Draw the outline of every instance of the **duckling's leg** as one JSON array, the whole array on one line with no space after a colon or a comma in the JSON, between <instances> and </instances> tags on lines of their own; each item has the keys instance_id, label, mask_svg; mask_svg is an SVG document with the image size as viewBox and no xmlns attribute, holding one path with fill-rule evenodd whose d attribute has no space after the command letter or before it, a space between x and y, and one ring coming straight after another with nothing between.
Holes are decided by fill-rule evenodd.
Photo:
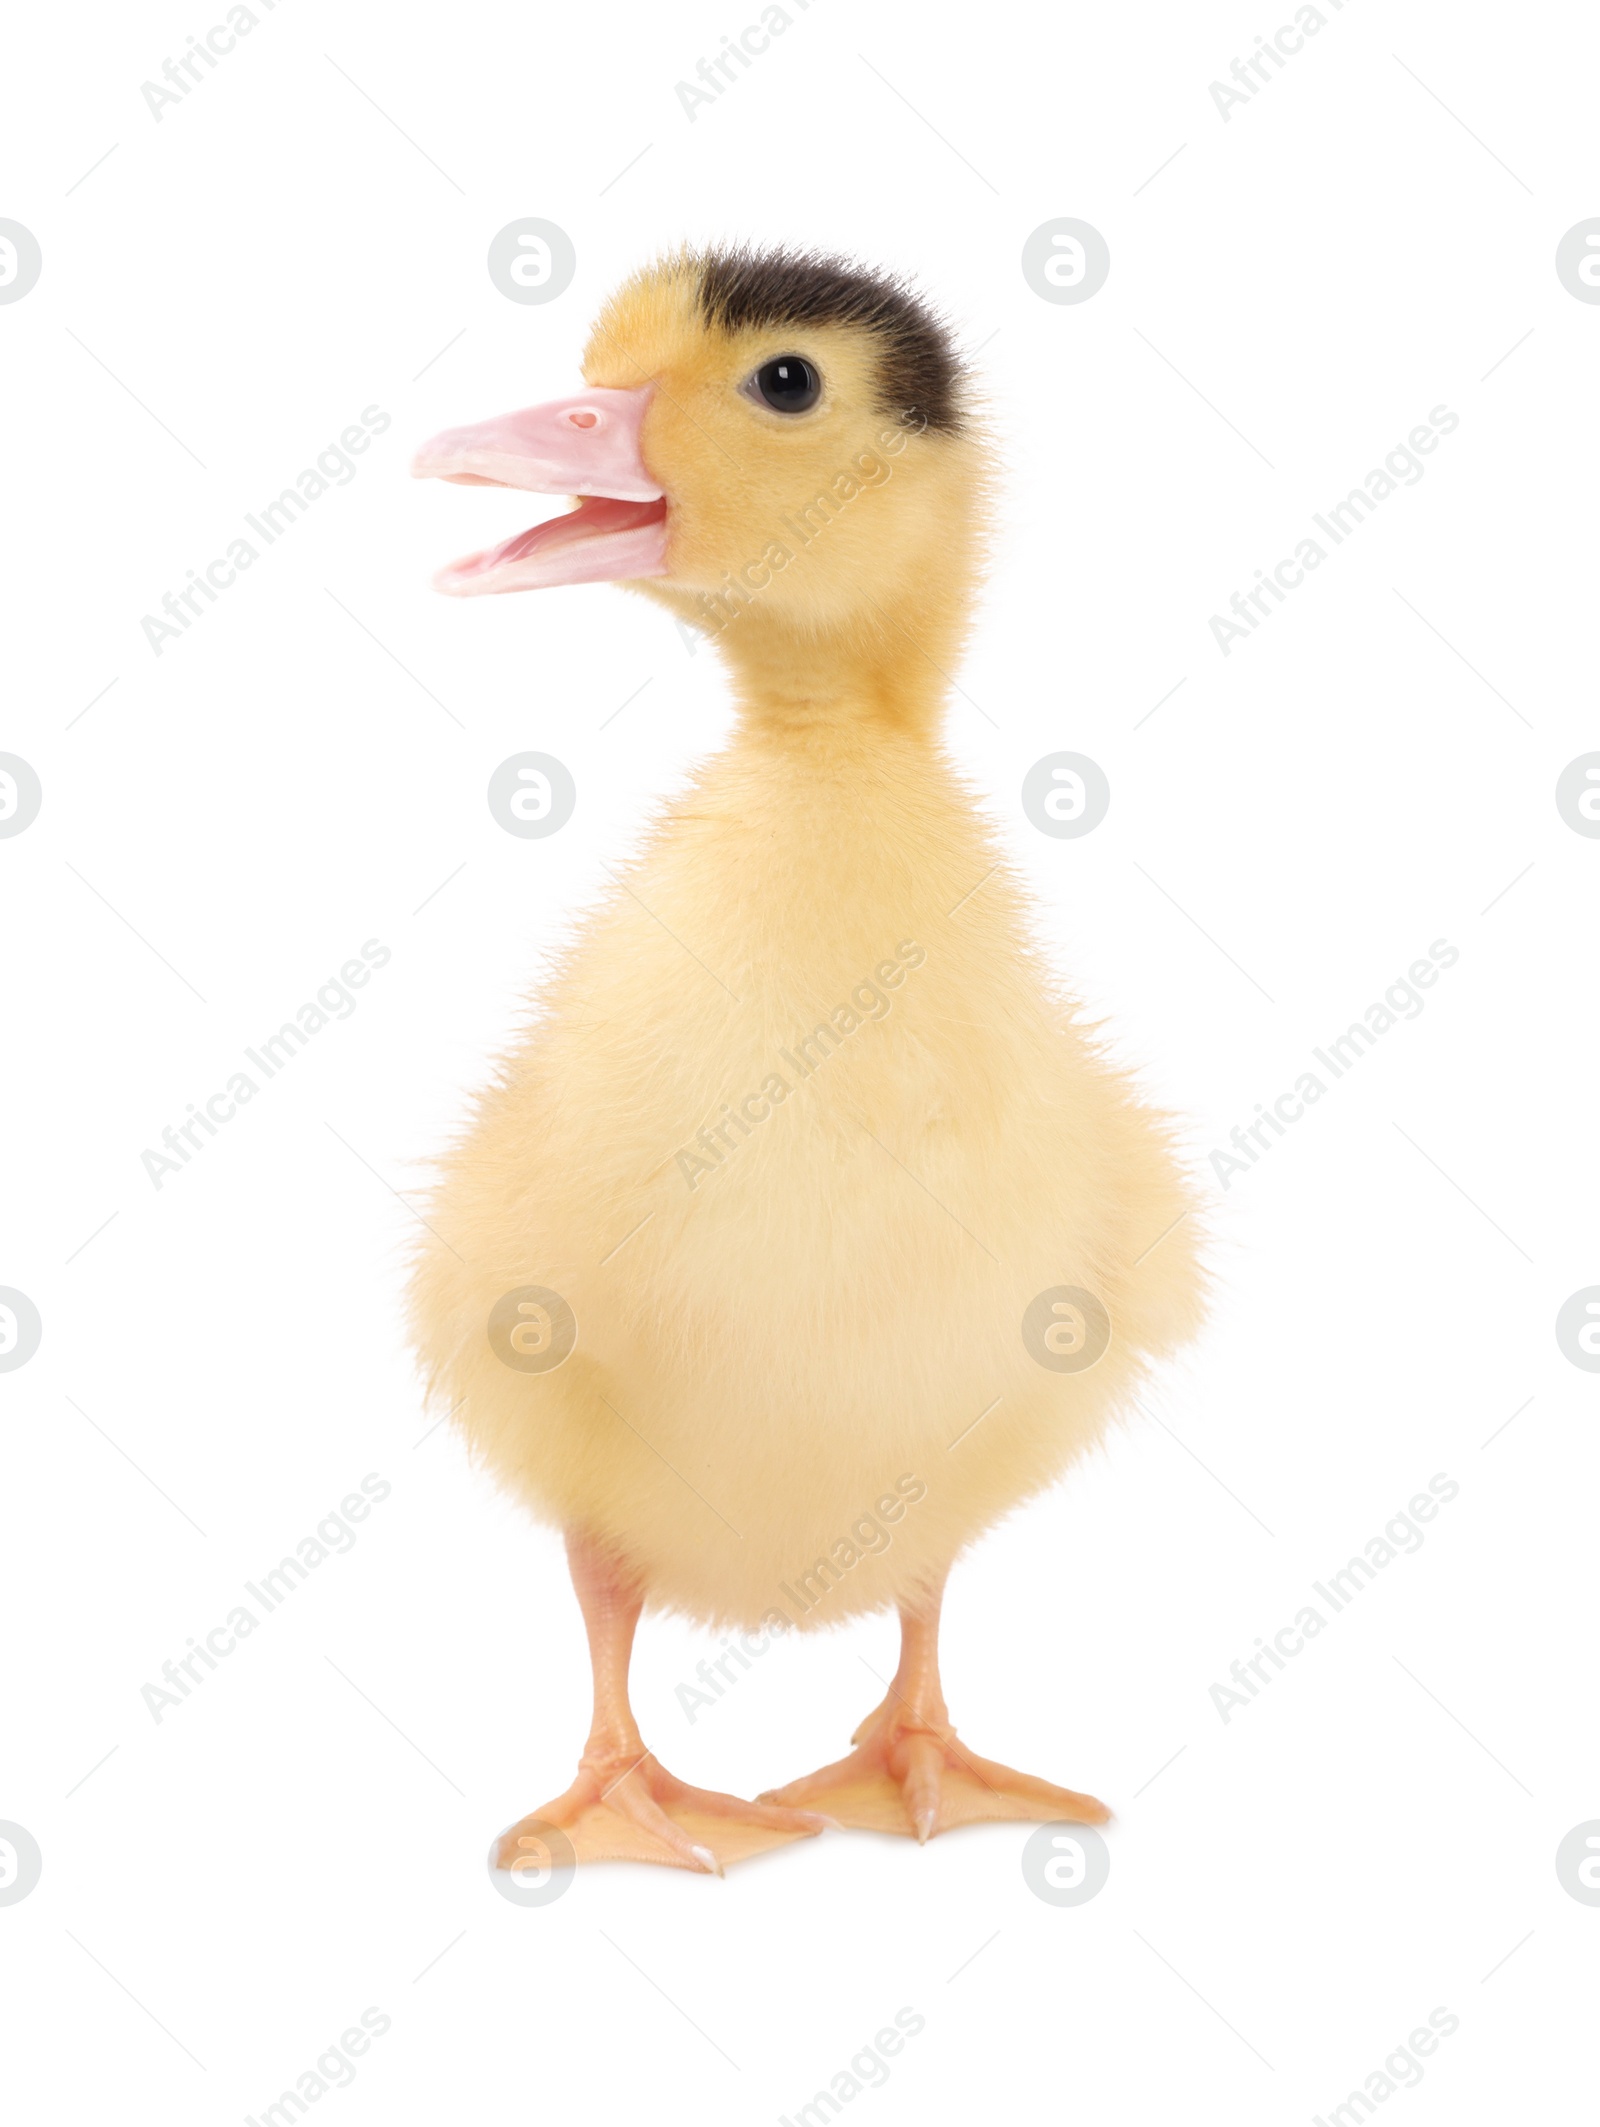
<instances>
[{"instance_id":1,"label":"duckling's leg","mask_svg":"<svg viewBox=\"0 0 1600 2127\"><path fill-rule=\"evenodd\" d=\"M937 1832L992 1819L1104 1823L1111 1813L1102 1802L978 1756L959 1741L949 1719L939 1676L937 1642L944 1577L916 1607L901 1605L902 1645L899 1666L883 1701L855 1732L850 1755L761 1798L765 1802L795 1808L822 1809L847 1826L913 1835L922 1843Z\"/></svg>"},{"instance_id":2,"label":"duckling's leg","mask_svg":"<svg viewBox=\"0 0 1600 2127\"><path fill-rule=\"evenodd\" d=\"M724 1864L812 1834L834 1820L816 1813L759 1803L690 1786L666 1772L643 1743L630 1706L627 1683L630 1655L643 1600L638 1583L618 1561L578 1534L568 1532L568 1562L586 1625L594 1678L594 1719L576 1779L565 1793L503 1833L495 1854L499 1868L549 1854L552 1842L540 1835L552 1826L563 1832L579 1862L613 1859L646 1861L722 1875Z\"/></svg>"}]
</instances>

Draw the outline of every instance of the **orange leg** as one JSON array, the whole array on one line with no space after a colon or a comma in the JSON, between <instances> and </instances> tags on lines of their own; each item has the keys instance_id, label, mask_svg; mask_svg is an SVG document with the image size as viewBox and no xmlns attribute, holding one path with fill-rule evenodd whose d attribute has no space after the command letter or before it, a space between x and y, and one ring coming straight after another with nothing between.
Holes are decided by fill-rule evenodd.
<instances>
[{"instance_id":1,"label":"orange leg","mask_svg":"<svg viewBox=\"0 0 1600 2127\"><path fill-rule=\"evenodd\" d=\"M884 1700L853 1734L851 1754L760 1799L791 1808L822 1809L847 1826L913 1835L922 1843L937 1832L988 1820L1105 1822L1111 1813L1096 1799L977 1756L959 1741L948 1716L939 1674L937 1644L943 1580L919 1604L901 1607L902 1643L899 1665Z\"/></svg>"},{"instance_id":2,"label":"orange leg","mask_svg":"<svg viewBox=\"0 0 1600 2127\"><path fill-rule=\"evenodd\" d=\"M594 1717L576 1778L565 1793L510 1828L499 1840L496 1864L506 1869L543 1847L538 1827L555 1826L565 1834L579 1863L611 1859L646 1861L722 1875L724 1864L815 1833L834 1820L816 1812L743 1800L690 1786L665 1771L644 1744L630 1706L627 1683L632 1646L644 1599L638 1584L618 1561L571 1531L567 1540L569 1565L587 1631L594 1680Z\"/></svg>"}]
</instances>

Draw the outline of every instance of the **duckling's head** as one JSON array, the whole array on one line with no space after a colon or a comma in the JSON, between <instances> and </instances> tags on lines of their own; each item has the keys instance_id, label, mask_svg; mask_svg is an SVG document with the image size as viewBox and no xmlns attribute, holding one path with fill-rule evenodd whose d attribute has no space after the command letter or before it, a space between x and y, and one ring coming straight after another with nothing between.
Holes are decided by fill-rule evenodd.
<instances>
[{"instance_id":1,"label":"duckling's head","mask_svg":"<svg viewBox=\"0 0 1600 2127\"><path fill-rule=\"evenodd\" d=\"M641 589L714 638L745 677L792 692L833 687L839 668L940 667L964 624L982 519L985 455L960 365L942 322L901 282L836 259L793 252L736 250L671 256L634 276L607 303L593 329L582 366L588 389L578 395L437 437L417 455L416 474L577 495L576 509L449 567L435 581L454 596L613 580Z\"/></svg>"}]
</instances>

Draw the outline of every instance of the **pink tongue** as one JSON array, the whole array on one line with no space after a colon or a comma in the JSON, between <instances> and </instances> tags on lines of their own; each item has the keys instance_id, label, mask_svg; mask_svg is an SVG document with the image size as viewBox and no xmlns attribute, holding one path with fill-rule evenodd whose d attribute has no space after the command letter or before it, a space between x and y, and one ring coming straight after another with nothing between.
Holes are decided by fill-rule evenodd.
<instances>
[{"instance_id":1,"label":"pink tongue","mask_svg":"<svg viewBox=\"0 0 1600 2127\"><path fill-rule=\"evenodd\" d=\"M542 548L547 548L584 535L584 527L574 521L586 516L586 510L581 506L566 515L534 526L475 556L451 565L453 572L484 573L506 562L517 560Z\"/></svg>"},{"instance_id":2,"label":"pink tongue","mask_svg":"<svg viewBox=\"0 0 1600 2127\"><path fill-rule=\"evenodd\" d=\"M436 580L440 589L531 588L543 584L613 580L630 575L644 576L664 573L664 504L584 496L574 510L523 531L493 547L451 563Z\"/></svg>"}]
</instances>

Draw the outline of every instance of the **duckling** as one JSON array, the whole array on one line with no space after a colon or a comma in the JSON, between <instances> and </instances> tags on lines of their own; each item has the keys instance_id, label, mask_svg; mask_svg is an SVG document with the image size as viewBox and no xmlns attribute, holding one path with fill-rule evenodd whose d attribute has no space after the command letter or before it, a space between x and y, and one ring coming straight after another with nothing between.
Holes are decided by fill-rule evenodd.
<instances>
[{"instance_id":1,"label":"duckling","mask_svg":"<svg viewBox=\"0 0 1600 2127\"><path fill-rule=\"evenodd\" d=\"M575 495L574 509L442 571L437 587L459 597L613 580L655 601L713 641L732 679L739 724L586 921L439 1173L410 1290L414 1341L432 1392L489 1470L564 1539L593 1662L594 1715L575 1781L498 1841L502 1868L562 1834L578 1862L620 1857L704 1871L838 1824L916 1836L990 1819L1104 1821L1101 1801L977 1755L952 1728L940 1681L937 1634L946 1575L963 1550L1099 1440L1151 1364L1194 1334L1203 1300L1191 1191L1165 1122L1100 1050L1031 941L1029 903L940 744L940 719L973 604L992 492L991 454L948 330L904 282L833 257L736 249L671 255L633 276L602 309L575 396L437 436L415 459L417 475ZM635 1724L626 1678L641 1612L671 1609L719 1630L807 1632L892 1605L901 1620L900 1666L845 1757L751 1800L689 1786L662 1767Z\"/></svg>"}]
</instances>

